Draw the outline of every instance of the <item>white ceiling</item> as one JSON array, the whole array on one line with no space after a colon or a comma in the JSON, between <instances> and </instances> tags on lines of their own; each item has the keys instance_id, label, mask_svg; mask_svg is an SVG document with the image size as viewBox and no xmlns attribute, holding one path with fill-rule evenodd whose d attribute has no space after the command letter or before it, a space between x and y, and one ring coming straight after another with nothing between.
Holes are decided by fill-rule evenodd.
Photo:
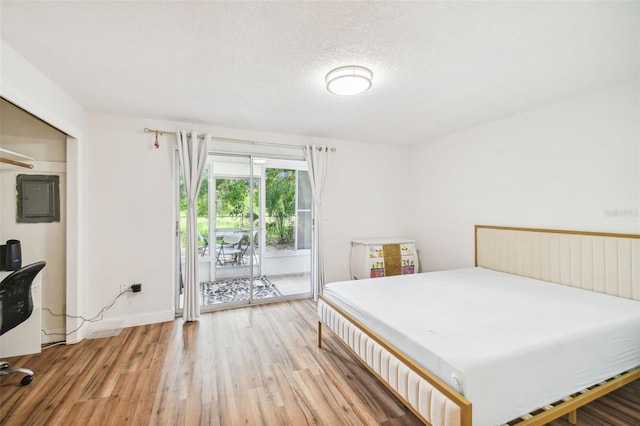
<instances>
[{"instance_id":1,"label":"white ceiling","mask_svg":"<svg viewBox=\"0 0 640 426\"><path fill-rule=\"evenodd\" d=\"M231 127L380 143L414 143L638 77L639 73L640 2L484 2L224 2L0 1L1 38L88 110ZM374 71L373 89L356 97L341 97L327 93L323 77L334 67L351 64L363 65Z\"/></svg>"}]
</instances>

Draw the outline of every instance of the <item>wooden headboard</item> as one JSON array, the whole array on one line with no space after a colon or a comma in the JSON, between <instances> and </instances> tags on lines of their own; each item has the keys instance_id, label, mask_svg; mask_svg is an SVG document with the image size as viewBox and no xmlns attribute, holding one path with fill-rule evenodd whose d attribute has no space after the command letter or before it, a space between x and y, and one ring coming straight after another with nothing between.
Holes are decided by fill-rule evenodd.
<instances>
[{"instance_id":1,"label":"wooden headboard","mask_svg":"<svg viewBox=\"0 0 640 426\"><path fill-rule=\"evenodd\" d=\"M489 269L510 273L640 301L640 235L632 234L618 234L522 228L476 225L475 230L475 265Z\"/></svg>"}]
</instances>

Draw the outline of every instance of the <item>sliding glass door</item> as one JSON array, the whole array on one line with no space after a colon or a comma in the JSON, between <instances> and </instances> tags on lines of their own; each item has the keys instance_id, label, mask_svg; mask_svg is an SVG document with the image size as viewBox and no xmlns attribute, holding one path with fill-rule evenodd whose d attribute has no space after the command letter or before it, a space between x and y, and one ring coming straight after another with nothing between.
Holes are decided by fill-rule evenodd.
<instances>
[{"instance_id":1,"label":"sliding glass door","mask_svg":"<svg viewBox=\"0 0 640 426\"><path fill-rule=\"evenodd\" d=\"M310 272L310 237L311 233L310 208L310 191L305 161L270 158L256 158L250 155L210 154L197 201L200 265L201 310L205 311L228 307L311 296ZM182 265L184 261L184 238L186 202L180 177L178 234L177 243L180 264L176 287L177 306L182 310Z\"/></svg>"},{"instance_id":2,"label":"sliding glass door","mask_svg":"<svg viewBox=\"0 0 640 426\"><path fill-rule=\"evenodd\" d=\"M211 155L210 160L214 171L210 179L212 199L210 221L210 237L213 250L209 270L209 280L203 282L203 306L224 305L234 305L251 303L262 294L256 291L264 285L260 279L261 264L258 260L259 241L263 224L260 216L262 176L260 168L255 166L250 157L242 156Z\"/></svg>"}]
</instances>

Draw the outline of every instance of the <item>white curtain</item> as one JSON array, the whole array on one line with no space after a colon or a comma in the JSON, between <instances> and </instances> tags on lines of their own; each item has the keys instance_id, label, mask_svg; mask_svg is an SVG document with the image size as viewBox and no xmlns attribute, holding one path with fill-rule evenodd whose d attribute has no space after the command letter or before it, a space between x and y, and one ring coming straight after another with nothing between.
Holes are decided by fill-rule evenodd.
<instances>
[{"instance_id":1,"label":"white curtain","mask_svg":"<svg viewBox=\"0 0 640 426\"><path fill-rule=\"evenodd\" d=\"M187 211L186 236L186 246L184 276L184 287L183 320L188 321L196 321L200 314L199 273L197 219L197 196L200 190L202 176L207 160L207 142L210 138L207 133L202 141L196 132L188 133L180 129L177 133L177 138L180 166L183 177L188 204Z\"/></svg>"},{"instance_id":2,"label":"white curtain","mask_svg":"<svg viewBox=\"0 0 640 426\"><path fill-rule=\"evenodd\" d=\"M308 166L308 171L314 203L313 216L312 247L311 278L313 285L314 300L318 300L318 294L322 294L325 283L324 256L322 229L322 200L328 167L330 149L326 146L319 146L313 145L305 147L305 155Z\"/></svg>"}]
</instances>

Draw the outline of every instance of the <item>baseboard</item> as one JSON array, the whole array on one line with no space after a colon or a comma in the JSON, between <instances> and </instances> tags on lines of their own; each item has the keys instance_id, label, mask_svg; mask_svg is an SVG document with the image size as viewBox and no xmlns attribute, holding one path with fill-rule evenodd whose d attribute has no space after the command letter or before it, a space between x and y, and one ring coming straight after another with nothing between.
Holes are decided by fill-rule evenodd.
<instances>
[{"instance_id":1,"label":"baseboard","mask_svg":"<svg viewBox=\"0 0 640 426\"><path fill-rule=\"evenodd\" d=\"M175 319L175 312L172 308L167 310L165 310L146 312L117 318L113 318L90 324L85 331L84 335L86 336L91 332L108 330L121 328L125 328L143 325L172 321Z\"/></svg>"}]
</instances>

